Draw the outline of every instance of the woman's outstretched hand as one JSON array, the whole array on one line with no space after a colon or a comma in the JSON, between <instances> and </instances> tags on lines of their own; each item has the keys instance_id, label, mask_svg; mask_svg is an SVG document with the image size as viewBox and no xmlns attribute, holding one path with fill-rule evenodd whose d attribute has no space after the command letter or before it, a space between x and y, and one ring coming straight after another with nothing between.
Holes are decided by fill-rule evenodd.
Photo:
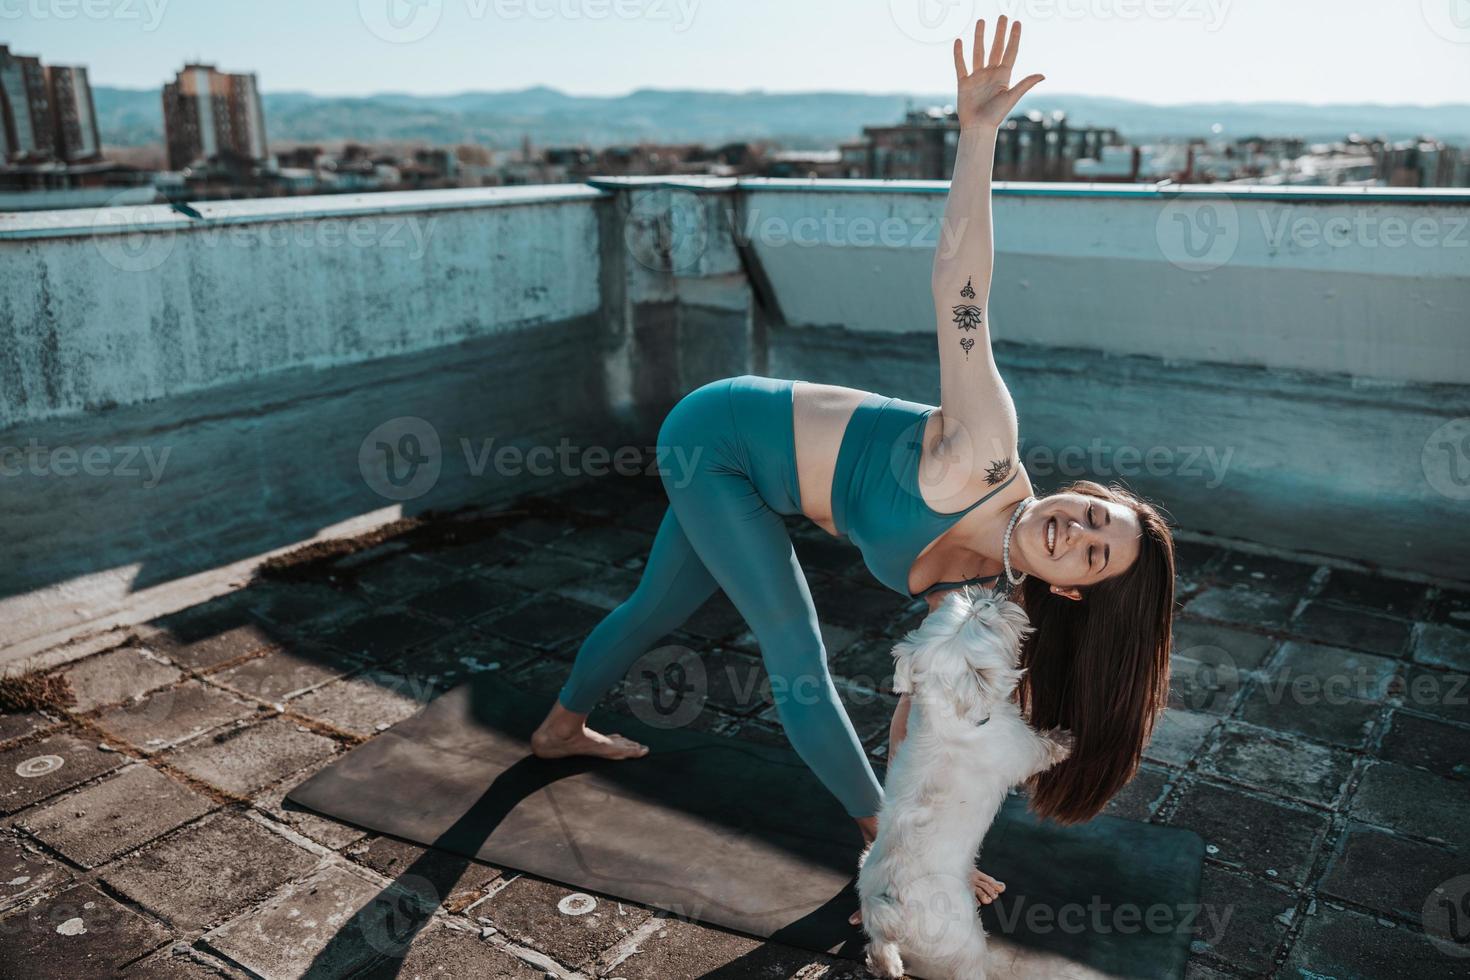
<instances>
[{"instance_id":1,"label":"woman's outstretched hand","mask_svg":"<svg viewBox=\"0 0 1470 980\"><path fill-rule=\"evenodd\" d=\"M1040 73L1027 76L1014 86L1010 83L1013 67L1018 56L1021 30L1021 21L1011 22L1007 33L1008 18L1002 14L997 22L995 36L987 58L985 52L985 20L976 21L973 46L973 70L966 70L962 39L955 38L953 50L957 81L956 108L962 130L974 126L999 127L1027 91L1045 78Z\"/></svg>"}]
</instances>

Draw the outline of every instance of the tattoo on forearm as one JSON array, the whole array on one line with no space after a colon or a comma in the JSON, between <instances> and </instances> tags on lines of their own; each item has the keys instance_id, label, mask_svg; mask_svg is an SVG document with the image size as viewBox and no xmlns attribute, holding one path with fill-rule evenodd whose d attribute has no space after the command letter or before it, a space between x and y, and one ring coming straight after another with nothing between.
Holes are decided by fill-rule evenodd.
<instances>
[{"instance_id":1,"label":"tattoo on forearm","mask_svg":"<svg viewBox=\"0 0 1470 980\"><path fill-rule=\"evenodd\" d=\"M981 308L972 304L964 304L953 307L954 322L959 329L966 330L976 330L983 320L983 314Z\"/></svg>"},{"instance_id":2,"label":"tattoo on forearm","mask_svg":"<svg viewBox=\"0 0 1470 980\"><path fill-rule=\"evenodd\" d=\"M991 462L987 470L986 477L987 484L992 486L1000 483L1011 470L1012 462L1009 456L1000 460Z\"/></svg>"},{"instance_id":3,"label":"tattoo on forearm","mask_svg":"<svg viewBox=\"0 0 1470 980\"><path fill-rule=\"evenodd\" d=\"M965 331L976 330L983 321L983 312L981 308L971 303L965 303L952 307L954 322L958 329ZM972 277L967 277L967 281L959 294L966 299L975 299L976 293L972 284ZM966 336L960 339L960 345L967 359L975 344L974 338Z\"/></svg>"}]
</instances>

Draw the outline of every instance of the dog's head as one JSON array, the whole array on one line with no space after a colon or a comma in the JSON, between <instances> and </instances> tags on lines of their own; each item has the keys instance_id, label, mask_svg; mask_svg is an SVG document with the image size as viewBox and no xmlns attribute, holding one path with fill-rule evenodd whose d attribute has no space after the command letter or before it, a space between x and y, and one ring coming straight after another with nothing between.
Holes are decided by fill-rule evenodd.
<instances>
[{"instance_id":1,"label":"dog's head","mask_svg":"<svg viewBox=\"0 0 1470 980\"><path fill-rule=\"evenodd\" d=\"M970 587L948 593L937 608L894 646L895 690L951 707L955 714L976 725L989 717L991 706L1010 698L1022 673L1017 665L1022 641L1031 630L1025 611L1016 603Z\"/></svg>"}]
</instances>

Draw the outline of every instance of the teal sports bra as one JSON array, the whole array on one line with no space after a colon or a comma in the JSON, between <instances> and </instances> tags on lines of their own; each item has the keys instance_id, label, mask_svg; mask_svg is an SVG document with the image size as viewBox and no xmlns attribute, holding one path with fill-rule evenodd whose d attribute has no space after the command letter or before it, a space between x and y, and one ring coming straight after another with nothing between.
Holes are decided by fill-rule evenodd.
<instances>
[{"instance_id":1,"label":"teal sports bra","mask_svg":"<svg viewBox=\"0 0 1470 980\"><path fill-rule=\"evenodd\" d=\"M931 509L921 495L917 479L926 422L937 407L871 393L857 406L844 432L835 467L832 494L832 518L837 531L858 546L869 570L882 584L908 598L919 598L936 590L999 580L999 575L936 583L917 595L908 591L909 572L921 552L970 512L1010 485L1020 473L1015 467L1010 477L960 512L942 513Z\"/></svg>"}]
</instances>

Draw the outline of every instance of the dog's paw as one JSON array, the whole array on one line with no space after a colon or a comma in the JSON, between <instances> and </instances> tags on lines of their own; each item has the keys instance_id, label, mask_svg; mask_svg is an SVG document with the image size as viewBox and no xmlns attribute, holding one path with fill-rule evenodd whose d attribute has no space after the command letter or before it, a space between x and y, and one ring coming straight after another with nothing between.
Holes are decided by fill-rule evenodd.
<instances>
[{"instance_id":1,"label":"dog's paw","mask_svg":"<svg viewBox=\"0 0 1470 980\"><path fill-rule=\"evenodd\" d=\"M1060 728L1055 728L1047 731L1043 736L1048 744L1050 761L1053 766L1068 759L1072 753L1075 743L1074 735L1068 730Z\"/></svg>"}]
</instances>

